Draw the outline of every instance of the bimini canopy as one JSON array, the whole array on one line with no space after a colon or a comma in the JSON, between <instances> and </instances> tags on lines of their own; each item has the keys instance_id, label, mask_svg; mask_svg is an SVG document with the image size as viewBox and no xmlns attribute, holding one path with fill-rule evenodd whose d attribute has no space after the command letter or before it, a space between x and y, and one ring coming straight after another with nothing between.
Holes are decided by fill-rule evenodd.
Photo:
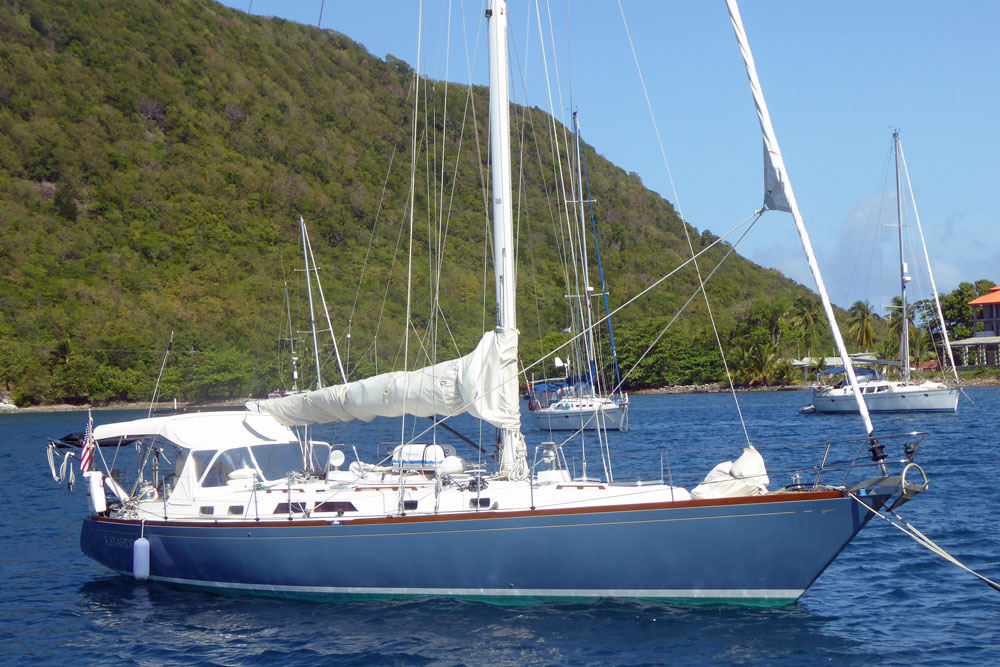
<instances>
[{"instance_id":1,"label":"bimini canopy","mask_svg":"<svg viewBox=\"0 0 1000 667\"><path fill-rule=\"evenodd\" d=\"M148 437L162 437L180 446L195 450L212 450L279 442L297 442L296 434L289 428L282 425L269 415L248 413L244 411L226 412L206 412L157 417L100 425L94 428L94 437L102 445Z\"/></svg>"}]
</instances>

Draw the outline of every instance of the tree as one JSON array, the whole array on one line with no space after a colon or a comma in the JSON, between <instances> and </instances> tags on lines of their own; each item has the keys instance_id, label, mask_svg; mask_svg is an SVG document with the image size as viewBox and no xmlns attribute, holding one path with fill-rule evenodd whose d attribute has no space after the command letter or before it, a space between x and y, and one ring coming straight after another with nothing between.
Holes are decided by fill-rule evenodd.
<instances>
[{"instance_id":1,"label":"tree","mask_svg":"<svg viewBox=\"0 0 1000 667\"><path fill-rule=\"evenodd\" d=\"M792 307L789 322L792 328L796 332L807 348L807 356L812 356L812 350L816 347L821 331L825 330L822 310L819 303L815 299L807 297L798 297Z\"/></svg>"},{"instance_id":2,"label":"tree","mask_svg":"<svg viewBox=\"0 0 1000 667\"><path fill-rule=\"evenodd\" d=\"M902 301L900 297L892 297L888 319L889 331L897 340L901 339L903 332ZM914 323L914 314L919 306L917 303L908 305L906 319L908 326L912 328Z\"/></svg>"},{"instance_id":3,"label":"tree","mask_svg":"<svg viewBox=\"0 0 1000 667\"><path fill-rule=\"evenodd\" d=\"M916 329L911 333L910 342L910 351L912 359L916 362L928 361L934 358L934 348L932 339L930 333L921 329Z\"/></svg>"},{"instance_id":4,"label":"tree","mask_svg":"<svg viewBox=\"0 0 1000 667\"><path fill-rule=\"evenodd\" d=\"M875 323L878 318L869 302L865 301L857 301L850 307L848 320L849 334L854 342L860 349L869 350L875 343Z\"/></svg>"},{"instance_id":5,"label":"tree","mask_svg":"<svg viewBox=\"0 0 1000 667\"><path fill-rule=\"evenodd\" d=\"M971 337L973 332L974 309L967 304L977 297L986 294L996 284L986 279L980 279L973 283L961 282L955 290L948 294L939 297L945 322L952 340Z\"/></svg>"}]
</instances>

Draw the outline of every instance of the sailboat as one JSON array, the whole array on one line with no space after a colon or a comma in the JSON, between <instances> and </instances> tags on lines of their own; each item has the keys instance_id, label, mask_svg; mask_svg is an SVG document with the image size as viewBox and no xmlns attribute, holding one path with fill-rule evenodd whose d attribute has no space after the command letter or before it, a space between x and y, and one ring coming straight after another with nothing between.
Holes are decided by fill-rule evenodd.
<instances>
[{"instance_id":1,"label":"sailboat","mask_svg":"<svg viewBox=\"0 0 1000 667\"><path fill-rule=\"evenodd\" d=\"M877 438L861 398L857 398L867 433L849 445L854 458L829 456L831 443L821 444L806 481L772 491L761 454L749 443L737 459L714 466L703 483L689 491L663 479L662 459L651 463L644 480L621 482L606 465L603 480L574 477L563 443L541 442L530 451L521 430L515 305L506 10L505 0L490 0L487 16L490 56L490 117L496 321L470 354L415 370L405 370L280 398L250 401L242 411L185 414L98 425L81 440L91 514L83 520L80 542L83 553L112 571L138 579L219 591L316 598L415 595L516 600L610 597L653 599L785 603L797 600L880 508L900 506L928 487L926 477L913 458L923 434ZM469 414L497 428L497 463L490 468L459 458L451 448L420 437L400 441L381 462L346 461L353 447L317 441L309 436L314 425L389 416L450 416ZM751 85L765 144L765 207L792 213L839 347L844 348L775 139L736 2L727 1ZM127 486L93 464L103 448L138 443L139 465L135 482Z\"/></svg>"},{"instance_id":2,"label":"sailboat","mask_svg":"<svg viewBox=\"0 0 1000 667\"><path fill-rule=\"evenodd\" d=\"M917 384L911 380L907 286L911 280L904 254L903 229L903 205L901 172L902 150L898 131L893 132L893 148L895 163L898 238L899 243L901 331L900 360L902 378L898 380L887 379L875 368L866 369L861 386L862 395L869 412L953 412L957 410L958 390L943 383L927 380ZM822 413L858 413L858 408L853 389L847 381L820 388L813 391L813 403L804 411ZM955 366L940 305L934 285L926 244L922 244L934 295L938 325L944 339L943 347L947 352L954 373Z\"/></svg>"},{"instance_id":3,"label":"sailboat","mask_svg":"<svg viewBox=\"0 0 1000 667\"><path fill-rule=\"evenodd\" d=\"M564 379L555 381L545 380L529 384L528 408L535 425L544 431L567 430L572 431L617 429L625 432L629 429L628 395L620 390L621 381L614 344L614 337L610 316L606 318L610 345L617 382L616 386L608 388L608 382L597 362L597 343L595 339L594 311L591 299L595 296L603 296L606 312L610 312L602 267L600 271L601 295L595 295L589 279L589 265L587 256L585 203L590 203L589 198L585 199L578 113L573 111L575 153L576 159L574 204L573 208L575 220L570 222L570 254L579 256L579 272L567 273L567 282L571 274L577 278L572 293L566 295L570 303L573 321L579 324L574 357L584 369L575 375L571 373L571 362L554 357L555 367L565 371ZM600 268L600 257L595 230L595 252Z\"/></svg>"}]
</instances>

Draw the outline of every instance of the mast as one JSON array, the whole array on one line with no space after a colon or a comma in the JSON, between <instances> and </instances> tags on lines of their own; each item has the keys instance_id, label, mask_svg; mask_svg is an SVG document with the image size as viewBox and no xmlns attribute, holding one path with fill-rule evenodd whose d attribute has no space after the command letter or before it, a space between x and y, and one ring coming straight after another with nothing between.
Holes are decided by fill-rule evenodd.
<instances>
[{"instance_id":1,"label":"mast","mask_svg":"<svg viewBox=\"0 0 1000 667\"><path fill-rule=\"evenodd\" d=\"M906 287L911 278L907 274L907 268L904 258L901 180L900 175L900 146L898 129L893 132L897 203L897 218L899 249L901 309L902 322L901 359L903 363L903 375L904 381L910 381L909 336L907 314Z\"/></svg>"},{"instance_id":2,"label":"mast","mask_svg":"<svg viewBox=\"0 0 1000 667\"><path fill-rule=\"evenodd\" d=\"M305 262L305 271L309 301L310 325L312 335L316 368L316 389L323 388L321 369L321 362L318 349L318 339L316 329L316 324L310 274L309 257L306 228L303 217L300 214L300 228L302 237L304 264Z\"/></svg>"},{"instance_id":3,"label":"mast","mask_svg":"<svg viewBox=\"0 0 1000 667\"><path fill-rule=\"evenodd\" d=\"M332 325L328 307L325 298L314 255L311 246L311 242L306 233L306 241L309 253L309 257L316 280L318 292L325 317L327 325L327 330L330 334L334 353L343 382L347 383L347 378Z\"/></svg>"},{"instance_id":4,"label":"mast","mask_svg":"<svg viewBox=\"0 0 1000 667\"><path fill-rule=\"evenodd\" d=\"M495 286L497 307L497 329L516 331L516 321L514 255L510 146L507 26L507 8L505 0L490 0L486 15L488 24L489 58L491 166L492 176ZM500 428L500 473L517 479L526 475L526 455L524 451L523 438L518 428ZM518 386L516 372L498 389L514 405L518 404Z\"/></svg>"},{"instance_id":5,"label":"mast","mask_svg":"<svg viewBox=\"0 0 1000 667\"><path fill-rule=\"evenodd\" d=\"M615 373L615 384L612 391L608 394L621 393L621 387L622 381L618 361L611 318L611 311L608 296L608 291L603 270L593 204L593 201L590 196L589 181L587 174L586 166L581 152L580 156L583 167L584 183L586 187L587 202L589 210L592 231L594 236L595 253L602 292L609 335L609 341Z\"/></svg>"},{"instance_id":6,"label":"mast","mask_svg":"<svg viewBox=\"0 0 1000 667\"><path fill-rule=\"evenodd\" d=\"M585 337L585 346L587 365L587 371L590 377L591 396L604 394L596 370L596 347L593 334L593 320L592 305L590 299L593 289L589 281L589 272L586 237L586 226L584 212L584 194L582 174L580 138L578 111L572 111L576 160L577 204L577 218L579 226L580 241L581 268L583 276L583 293L581 297L584 303Z\"/></svg>"},{"instance_id":7,"label":"mast","mask_svg":"<svg viewBox=\"0 0 1000 667\"><path fill-rule=\"evenodd\" d=\"M765 174L765 208L791 212L811 272L813 277L838 350L840 354L871 444L872 457L879 463L883 476L888 474L884 461L885 457L882 447L875 439L874 430L867 407L860 393L856 375L834 313L814 252L795 199L770 119L741 17L735 0L727 0L727 6L745 64L764 140Z\"/></svg>"},{"instance_id":8,"label":"mast","mask_svg":"<svg viewBox=\"0 0 1000 667\"><path fill-rule=\"evenodd\" d=\"M289 328L289 339L292 369L292 384L291 391L295 392L298 391L298 370L297 365L298 359L295 352L294 345L294 333L290 311L290 301L287 280L284 285L285 289L287 319Z\"/></svg>"}]
</instances>

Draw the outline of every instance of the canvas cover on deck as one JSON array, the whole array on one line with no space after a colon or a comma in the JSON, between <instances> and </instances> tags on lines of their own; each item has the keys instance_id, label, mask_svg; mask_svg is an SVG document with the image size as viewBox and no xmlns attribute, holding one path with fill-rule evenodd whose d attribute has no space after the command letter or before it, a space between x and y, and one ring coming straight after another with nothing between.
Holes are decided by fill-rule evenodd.
<instances>
[{"instance_id":1,"label":"canvas cover on deck","mask_svg":"<svg viewBox=\"0 0 1000 667\"><path fill-rule=\"evenodd\" d=\"M357 381L279 398L248 402L248 409L272 416L287 426L341 422L357 419L369 421L376 417L453 415L468 413L501 428L519 430L520 418L517 385L517 349L518 333L516 329L499 329L485 334L475 349L468 355L421 369L383 374Z\"/></svg>"}]
</instances>

